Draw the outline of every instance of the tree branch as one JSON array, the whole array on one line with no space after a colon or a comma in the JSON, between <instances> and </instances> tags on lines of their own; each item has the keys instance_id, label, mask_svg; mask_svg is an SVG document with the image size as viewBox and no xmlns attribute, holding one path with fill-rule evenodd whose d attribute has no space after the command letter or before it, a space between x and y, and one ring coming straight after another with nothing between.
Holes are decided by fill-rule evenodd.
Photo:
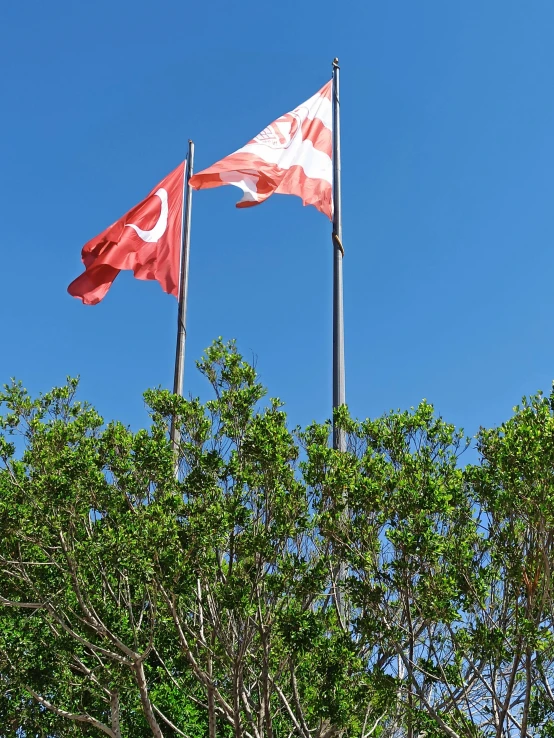
<instances>
[{"instance_id":1,"label":"tree branch","mask_svg":"<svg viewBox=\"0 0 554 738\"><path fill-rule=\"evenodd\" d=\"M111 738L118 738L111 728L95 718L85 713L72 713L57 707L47 700L38 694L32 689L24 684L24 689L42 706L48 710L59 716L75 722L80 722L90 724L103 732Z\"/></svg>"}]
</instances>

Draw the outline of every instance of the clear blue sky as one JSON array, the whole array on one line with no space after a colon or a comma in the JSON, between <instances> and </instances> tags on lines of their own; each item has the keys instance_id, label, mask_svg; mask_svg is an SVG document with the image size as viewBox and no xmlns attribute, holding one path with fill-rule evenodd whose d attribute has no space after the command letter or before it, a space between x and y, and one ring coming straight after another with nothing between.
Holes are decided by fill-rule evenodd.
<instances>
[{"instance_id":1,"label":"clear blue sky","mask_svg":"<svg viewBox=\"0 0 554 738\"><path fill-rule=\"evenodd\" d=\"M354 414L364 417L429 399L445 418L470 432L505 420L522 395L549 388L554 374L554 93L554 2L534 0L354 2L156 2L113 0L41 2L22 0L0 5L0 203L1 226L0 309L4 325L0 348L0 382L18 376L31 391L47 390L70 374L82 376L82 393L108 418L116 417L136 427L146 421L141 392L150 386L172 386L177 302L153 283L139 282L122 273L101 305L86 308L66 293L67 284L81 272L80 247L135 204L184 157L188 137L195 139L197 170L234 151L270 122L310 96L330 78L332 57L341 57L347 398ZM293 425L331 416L331 228L324 216L291 197L275 196L258 208L236 211L237 189L228 187L194 194L186 378L188 392L206 394L193 362L215 336L234 337L247 357L253 357L271 394L285 399Z\"/></svg>"}]
</instances>

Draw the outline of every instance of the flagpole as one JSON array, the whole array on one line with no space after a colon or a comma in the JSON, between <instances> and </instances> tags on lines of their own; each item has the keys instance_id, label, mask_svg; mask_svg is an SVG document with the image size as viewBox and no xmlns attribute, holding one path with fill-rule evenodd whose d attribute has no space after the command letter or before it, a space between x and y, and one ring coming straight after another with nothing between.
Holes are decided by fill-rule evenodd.
<instances>
[{"instance_id":1,"label":"flagpole","mask_svg":"<svg viewBox=\"0 0 554 738\"><path fill-rule=\"evenodd\" d=\"M339 82L340 72L339 61L335 57L333 64L332 106L333 110L333 231L332 235L333 245L333 376L333 411L345 404L345 374L344 341L343 284L343 262L344 250L342 244L341 176L340 129L340 111ZM338 450L346 451L346 441L344 431L338 429L333 421L333 447Z\"/></svg>"},{"instance_id":2,"label":"flagpole","mask_svg":"<svg viewBox=\"0 0 554 738\"><path fill-rule=\"evenodd\" d=\"M186 319L188 288L189 256L190 252L192 188L188 184L194 170L194 143L189 139L183 196L182 245L181 253L177 331L175 366L173 393L183 397L183 384L186 337ZM171 427L171 440L174 450L177 446L178 440L178 431L173 417Z\"/></svg>"},{"instance_id":3,"label":"flagpole","mask_svg":"<svg viewBox=\"0 0 554 738\"><path fill-rule=\"evenodd\" d=\"M342 244L341 160L340 143L340 72L339 61L337 57L333 60L332 95L333 125L333 230L332 234L333 250L333 411L345 404L345 373L344 340L343 285L343 262L344 250ZM347 568L341 559L336 572L337 579L334 586L338 616L346 628L347 612L343 592L343 585L347 575ZM346 451L346 440L344 431L337 427L333 418L333 448L340 451Z\"/></svg>"}]
</instances>

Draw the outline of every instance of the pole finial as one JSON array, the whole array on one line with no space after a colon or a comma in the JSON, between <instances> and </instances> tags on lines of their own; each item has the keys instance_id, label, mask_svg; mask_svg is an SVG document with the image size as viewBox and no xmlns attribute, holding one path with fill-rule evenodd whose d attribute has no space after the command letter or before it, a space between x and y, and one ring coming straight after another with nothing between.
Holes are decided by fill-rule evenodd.
<instances>
[{"instance_id":1,"label":"pole finial","mask_svg":"<svg viewBox=\"0 0 554 738\"><path fill-rule=\"evenodd\" d=\"M338 67L339 65L339 61L338 57L335 57L333 61L333 67Z\"/></svg>"}]
</instances>

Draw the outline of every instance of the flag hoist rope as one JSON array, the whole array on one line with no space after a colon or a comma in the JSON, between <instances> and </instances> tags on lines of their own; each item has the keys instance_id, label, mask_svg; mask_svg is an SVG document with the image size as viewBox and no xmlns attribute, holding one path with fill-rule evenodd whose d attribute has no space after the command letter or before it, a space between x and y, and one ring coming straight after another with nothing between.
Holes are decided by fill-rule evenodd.
<instances>
[{"instance_id":1,"label":"flag hoist rope","mask_svg":"<svg viewBox=\"0 0 554 738\"><path fill-rule=\"evenodd\" d=\"M333 233L333 239L336 244L340 250L343 257L344 257L345 251L344 253L344 248L339 238L336 234L337 233Z\"/></svg>"},{"instance_id":2,"label":"flag hoist rope","mask_svg":"<svg viewBox=\"0 0 554 738\"><path fill-rule=\"evenodd\" d=\"M191 221L192 189L189 185L189 181L194 172L194 143L189 139L188 146L188 152L186 164L186 174L184 178L183 189L182 244L180 266L179 299L178 306L177 335L173 393L182 396L183 392L183 386L186 334L186 320L190 245ZM170 435L173 448L177 449L179 432L174 418L172 418Z\"/></svg>"}]
</instances>

